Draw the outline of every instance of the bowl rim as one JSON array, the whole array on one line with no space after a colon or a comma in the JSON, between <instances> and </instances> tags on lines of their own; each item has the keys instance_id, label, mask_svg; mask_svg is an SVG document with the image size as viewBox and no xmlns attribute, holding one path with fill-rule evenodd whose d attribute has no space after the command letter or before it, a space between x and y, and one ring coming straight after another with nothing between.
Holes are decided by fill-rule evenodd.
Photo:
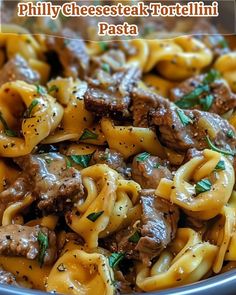
<instances>
[{"instance_id":1,"label":"bowl rim","mask_svg":"<svg viewBox=\"0 0 236 295\"><path fill-rule=\"evenodd\" d=\"M137 295L145 294L150 295L192 295L208 295L212 294L217 295L235 295L236 293L235 288L236 290L236 269L234 269L229 271L204 280L199 281L191 284L179 287L157 291L152 292L140 293L134 293ZM0 284L0 295L36 295L51 294L53 293L44 292L37 290L22 288L6 285Z\"/></svg>"}]
</instances>

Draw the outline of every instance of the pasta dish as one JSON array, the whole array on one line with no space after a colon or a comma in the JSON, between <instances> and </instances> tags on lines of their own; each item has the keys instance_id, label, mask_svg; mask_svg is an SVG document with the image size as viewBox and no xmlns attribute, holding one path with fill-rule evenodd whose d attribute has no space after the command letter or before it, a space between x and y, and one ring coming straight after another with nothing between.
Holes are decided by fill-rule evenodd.
<instances>
[{"instance_id":1,"label":"pasta dish","mask_svg":"<svg viewBox=\"0 0 236 295\"><path fill-rule=\"evenodd\" d=\"M14 18L6 13L3 17L0 38L0 277L0 283L61 294L106 295L149 292L190 284L236 268L236 197L235 182L236 130L236 44L233 36L222 36L211 22L205 19L188 23L179 21L175 26L166 22L146 23L143 27L143 38L124 40L105 40L88 41L85 37L94 34L93 19L88 23L80 21L80 37L76 31L78 24L75 20L67 22L67 27L63 26L60 19L51 22L50 18L39 18L33 23L30 18L23 18L11 25L7 20ZM184 30L186 34L168 39L157 38L160 28L173 33ZM42 33L34 34L39 27Z\"/></svg>"}]
</instances>

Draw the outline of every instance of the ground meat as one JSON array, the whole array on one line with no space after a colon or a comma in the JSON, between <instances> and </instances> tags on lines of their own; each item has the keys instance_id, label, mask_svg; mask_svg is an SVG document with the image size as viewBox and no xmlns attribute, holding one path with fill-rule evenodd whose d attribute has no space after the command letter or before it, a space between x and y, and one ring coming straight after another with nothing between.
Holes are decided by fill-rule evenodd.
<instances>
[{"instance_id":1,"label":"ground meat","mask_svg":"<svg viewBox=\"0 0 236 295\"><path fill-rule=\"evenodd\" d=\"M21 56L17 54L6 63L4 65L1 69L0 72L0 86L7 82L12 81L21 80L31 84L34 84L39 81L39 74L31 69L28 65L25 59Z\"/></svg>"},{"instance_id":2,"label":"ground meat","mask_svg":"<svg viewBox=\"0 0 236 295\"><path fill-rule=\"evenodd\" d=\"M0 269L0 284L4 284L16 286L20 287L19 286L19 285L16 281L16 277L10 272L6 271L1 268Z\"/></svg>"},{"instance_id":3,"label":"ground meat","mask_svg":"<svg viewBox=\"0 0 236 295\"><path fill-rule=\"evenodd\" d=\"M49 153L47 154L29 155L17 158L15 158L15 161L23 171L24 175L27 174L31 182L31 188L30 190L36 198L38 202L38 208L41 210L45 210L49 212L63 211L69 208L83 196L83 187L81 177L79 171L72 167L67 167L66 158L57 153Z\"/></svg>"},{"instance_id":4,"label":"ground meat","mask_svg":"<svg viewBox=\"0 0 236 295\"><path fill-rule=\"evenodd\" d=\"M135 84L137 83L140 76L140 72L137 67L132 66L128 68L124 68L121 70L112 74L108 73L105 71L99 69L96 73L96 77L88 79L89 87L85 95L85 106L87 110L94 112L99 115L107 115L116 116L121 115L126 117L130 115L128 109L131 99L130 94Z\"/></svg>"},{"instance_id":5,"label":"ground meat","mask_svg":"<svg viewBox=\"0 0 236 295\"><path fill-rule=\"evenodd\" d=\"M159 105L159 101L163 100L162 99L162 98L158 96L158 95L140 88L134 88L132 92L132 104L133 124L134 126L143 127L147 127L149 126L148 117L150 110L154 109Z\"/></svg>"},{"instance_id":6,"label":"ground meat","mask_svg":"<svg viewBox=\"0 0 236 295\"><path fill-rule=\"evenodd\" d=\"M47 37L46 43L49 51L52 51L56 53L63 68L64 74L66 77L70 77L77 78L77 77L84 78L85 75L88 69L89 63L89 57L87 53L85 44L83 40L78 38L80 37L69 29L65 27L59 37L53 37L51 36Z\"/></svg>"},{"instance_id":7,"label":"ground meat","mask_svg":"<svg viewBox=\"0 0 236 295\"><path fill-rule=\"evenodd\" d=\"M142 154L140 154L135 157L134 158L132 164L132 179L141 185L141 187L145 189L150 188L156 189L161 179L164 178L172 179L173 175L172 174L168 168L168 162L164 160L161 160L159 157L155 156L149 156L142 160Z\"/></svg>"},{"instance_id":8,"label":"ground meat","mask_svg":"<svg viewBox=\"0 0 236 295\"><path fill-rule=\"evenodd\" d=\"M141 193L141 197L142 213L140 223L137 222L126 229L120 231L108 240L107 247L113 252L124 252L128 258L132 258L140 260L147 265L151 265L151 260L159 254L171 241L175 236L179 215L178 208L167 201L154 195L154 190L143 190ZM132 242L132 238L134 234L140 236L137 240Z\"/></svg>"},{"instance_id":9,"label":"ground meat","mask_svg":"<svg viewBox=\"0 0 236 295\"><path fill-rule=\"evenodd\" d=\"M48 242L48 246L45 252L44 259L44 264L50 264L54 262L56 258L56 236L54 232L44 227L40 227L39 225L33 227L25 226L14 224L0 227L0 255L11 256L22 256L32 260L37 258L40 253L40 243L38 240L39 233L43 234Z\"/></svg>"},{"instance_id":10,"label":"ground meat","mask_svg":"<svg viewBox=\"0 0 236 295\"><path fill-rule=\"evenodd\" d=\"M102 150L96 150L96 151L93 155L90 163L92 164L90 165L99 164L105 164L109 166L111 168L123 174L126 169L126 165L124 161L123 157L120 153L113 150L111 150L107 148L108 149Z\"/></svg>"},{"instance_id":11,"label":"ground meat","mask_svg":"<svg viewBox=\"0 0 236 295\"><path fill-rule=\"evenodd\" d=\"M220 115L225 113L230 110L236 107L236 96L231 90L227 83L223 79L218 79L209 85L210 86L210 90L209 94L213 95L214 99L208 111L211 112L216 113ZM195 77L187 79L187 80L181 83L170 91L170 96L171 100L175 101L179 101L184 95L188 94L199 86L204 79L205 75L200 75ZM192 109L202 109L202 106L199 104L193 104ZM199 96L199 99L206 97L206 93Z\"/></svg>"}]
</instances>

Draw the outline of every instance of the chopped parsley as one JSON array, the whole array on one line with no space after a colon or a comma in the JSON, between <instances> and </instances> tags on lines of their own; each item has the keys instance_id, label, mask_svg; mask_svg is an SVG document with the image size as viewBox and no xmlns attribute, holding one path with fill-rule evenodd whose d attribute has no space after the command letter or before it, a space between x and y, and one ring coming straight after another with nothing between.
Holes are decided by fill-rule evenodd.
<instances>
[{"instance_id":1,"label":"chopped parsley","mask_svg":"<svg viewBox=\"0 0 236 295\"><path fill-rule=\"evenodd\" d=\"M67 157L66 162L66 168L71 168L72 167L72 163L71 162Z\"/></svg>"},{"instance_id":2,"label":"chopped parsley","mask_svg":"<svg viewBox=\"0 0 236 295\"><path fill-rule=\"evenodd\" d=\"M92 154L82 155L73 155L69 156L70 159L77 164L78 164L82 167L84 168L88 167L90 161L92 157L93 153Z\"/></svg>"},{"instance_id":3,"label":"chopped parsley","mask_svg":"<svg viewBox=\"0 0 236 295\"><path fill-rule=\"evenodd\" d=\"M12 137L16 137L17 135L17 133L13 130L9 128L7 123L3 117L2 113L0 111L0 121L2 124L4 128L4 132L7 136Z\"/></svg>"},{"instance_id":4,"label":"chopped parsley","mask_svg":"<svg viewBox=\"0 0 236 295\"><path fill-rule=\"evenodd\" d=\"M215 170L225 170L225 162L222 160L220 160L217 164L215 168Z\"/></svg>"},{"instance_id":5,"label":"chopped parsley","mask_svg":"<svg viewBox=\"0 0 236 295\"><path fill-rule=\"evenodd\" d=\"M208 111L211 107L214 100L214 96L210 94L204 97L205 98L200 98L199 101L200 105L201 105L203 110L206 111Z\"/></svg>"},{"instance_id":6,"label":"chopped parsley","mask_svg":"<svg viewBox=\"0 0 236 295\"><path fill-rule=\"evenodd\" d=\"M183 125L184 126L188 125L190 123L192 124L193 123L191 119L192 118L190 118L186 115L185 114L183 111L184 110L178 109L177 108L177 113L181 122Z\"/></svg>"},{"instance_id":7,"label":"chopped parsley","mask_svg":"<svg viewBox=\"0 0 236 295\"><path fill-rule=\"evenodd\" d=\"M138 162L142 162L146 160L150 155L149 153L145 152L144 152L140 154L136 157L136 159Z\"/></svg>"},{"instance_id":8,"label":"chopped parsley","mask_svg":"<svg viewBox=\"0 0 236 295\"><path fill-rule=\"evenodd\" d=\"M234 131L232 130L227 131L227 134L226 134L228 138L234 138L235 136Z\"/></svg>"},{"instance_id":9,"label":"chopped parsley","mask_svg":"<svg viewBox=\"0 0 236 295\"><path fill-rule=\"evenodd\" d=\"M46 93L46 91L44 87L40 85L36 85L36 89L38 94L41 95L45 95Z\"/></svg>"},{"instance_id":10,"label":"chopped parsley","mask_svg":"<svg viewBox=\"0 0 236 295\"><path fill-rule=\"evenodd\" d=\"M39 245L39 249L38 260L40 264L40 266L42 266L44 262L44 258L46 254L46 250L48 249L49 245L48 237L45 233L44 234L41 230L38 235L37 242L38 240Z\"/></svg>"},{"instance_id":11,"label":"chopped parsley","mask_svg":"<svg viewBox=\"0 0 236 295\"><path fill-rule=\"evenodd\" d=\"M201 181L197 182L196 186L195 187L196 194L198 194L206 192L210 190L212 186L212 182L211 184L210 180L206 179L202 179Z\"/></svg>"},{"instance_id":12,"label":"chopped parsley","mask_svg":"<svg viewBox=\"0 0 236 295\"><path fill-rule=\"evenodd\" d=\"M118 253L112 253L109 257L109 266L114 269L115 267L119 265L120 262L124 259L125 255L124 253L120 252Z\"/></svg>"},{"instance_id":13,"label":"chopped parsley","mask_svg":"<svg viewBox=\"0 0 236 295\"><path fill-rule=\"evenodd\" d=\"M218 43L219 46L220 44L220 47L224 49L229 47L228 43L223 37Z\"/></svg>"},{"instance_id":14,"label":"chopped parsley","mask_svg":"<svg viewBox=\"0 0 236 295\"><path fill-rule=\"evenodd\" d=\"M138 231L136 231L133 235L129 237L128 241L134 243L138 243L138 242L141 237Z\"/></svg>"},{"instance_id":15,"label":"chopped parsley","mask_svg":"<svg viewBox=\"0 0 236 295\"><path fill-rule=\"evenodd\" d=\"M98 134L95 133L87 129L85 129L83 133L79 139L79 141L89 139L96 139L98 138Z\"/></svg>"},{"instance_id":16,"label":"chopped parsley","mask_svg":"<svg viewBox=\"0 0 236 295\"><path fill-rule=\"evenodd\" d=\"M103 51L105 51L109 49L108 43L103 41L100 41L99 44L100 49Z\"/></svg>"},{"instance_id":17,"label":"chopped parsley","mask_svg":"<svg viewBox=\"0 0 236 295\"><path fill-rule=\"evenodd\" d=\"M102 67L102 70L108 73L110 73L110 68L109 64L105 63L103 63L101 69Z\"/></svg>"},{"instance_id":18,"label":"chopped parsley","mask_svg":"<svg viewBox=\"0 0 236 295\"><path fill-rule=\"evenodd\" d=\"M185 109L193 107L196 105L200 104L202 106L203 110L209 110L213 102L214 98L214 96L210 94L210 88L209 84L213 83L214 81L220 77L220 76L219 72L213 69L212 68L205 76L202 82L194 89L190 92L183 96L180 100L175 103L178 107ZM207 95L203 98L199 99L200 94L201 95L205 93Z\"/></svg>"},{"instance_id":19,"label":"chopped parsley","mask_svg":"<svg viewBox=\"0 0 236 295\"><path fill-rule=\"evenodd\" d=\"M153 168L159 168L161 165L159 163L155 163L153 166Z\"/></svg>"},{"instance_id":20,"label":"chopped parsley","mask_svg":"<svg viewBox=\"0 0 236 295\"><path fill-rule=\"evenodd\" d=\"M100 212L95 212L88 215L87 218L88 219L93 222L94 222L105 212L103 211L98 211Z\"/></svg>"},{"instance_id":21,"label":"chopped parsley","mask_svg":"<svg viewBox=\"0 0 236 295\"><path fill-rule=\"evenodd\" d=\"M50 93L55 91L56 92L60 91L59 90L58 86L54 85L52 85L48 90L49 94Z\"/></svg>"},{"instance_id":22,"label":"chopped parsley","mask_svg":"<svg viewBox=\"0 0 236 295\"><path fill-rule=\"evenodd\" d=\"M39 101L35 99L31 102L31 103L27 109L24 114L24 118L30 118L31 116L31 114L33 110L39 103Z\"/></svg>"},{"instance_id":23,"label":"chopped parsley","mask_svg":"<svg viewBox=\"0 0 236 295\"><path fill-rule=\"evenodd\" d=\"M208 145L208 147L214 151L218 152L225 155L235 156L236 154L236 152L231 150L223 150L215 146L212 142L208 136L206 136L206 140Z\"/></svg>"}]
</instances>

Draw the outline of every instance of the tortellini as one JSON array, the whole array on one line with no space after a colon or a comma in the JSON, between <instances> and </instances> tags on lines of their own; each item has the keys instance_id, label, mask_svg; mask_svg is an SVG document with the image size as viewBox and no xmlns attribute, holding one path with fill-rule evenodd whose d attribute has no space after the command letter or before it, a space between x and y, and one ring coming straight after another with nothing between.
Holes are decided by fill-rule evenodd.
<instances>
[{"instance_id":1,"label":"tortellini","mask_svg":"<svg viewBox=\"0 0 236 295\"><path fill-rule=\"evenodd\" d=\"M167 249L163 251L157 261L150 268L143 265L137 265L137 272L136 283L139 288L144 291L149 292L157 290L164 289L195 282L201 279L211 268L218 249L217 247L207 242L203 242L199 234L189 228L179 228L175 239Z\"/></svg>"},{"instance_id":2,"label":"tortellini","mask_svg":"<svg viewBox=\"0 0 236 295\"><path fill-rule=\"evenodd\" d=\"M78 204L74 210L66 215L67 224L84 239L88 247L92 249L98 246L98 237L106 237L124 226L124 223L134 217L134 208L136 204L138 208L138 197L141 187L133 181L124 180L115 170L113 170L104 164L97 164L84 169L81 172L83 183L87 192L87 196L84 202Z\"/></svg>"},{"instance_id":3,"label":"tortellini","mask_svg":"<svg viewBox=\"0 0 236 295\"><path fill-rule=\"evenodd\" d=\"M63 107L55 101L55 99L41 90L40 86L30 85L22 81L17 81L15 82L9 82L4 84L0 89L0 103L1 115L0 138L0 156L9 157L13 157L25 155L31 152L35 146L49 135L57 126L61 120L63 115Z\"/></svg>"},{"instance_id":4,"label":"tortellini","mask_svg":"<svg viewBox=\"0 0 236 295\"><path fill-rule=\"evenodd\" d=\"M222 207L227 203L231 195L235 179L234 170L231 164L227 158L214 151L205 149L202 156L195 157L179 168L176 172L173 182L168 180L162 179L156 191L156 194L162 197L167 198L172 202L177 205L185 211L187 215L195 217L199 219L207 220L214 217L221 212ZM196 193L196 186L197 182L207 179L209 187L206 191ZM219 170L215 169L220 161L224 161L224 170Z\"/></svg>"},{"instance_id":5,"label":"tortellini","mask_svg":"<svg viewBox=\"0 0 236 295\"><path fill-rule=\"evenodd\" d=\"M97 253L87 253L82 250L71 250L62 255L57 261L53 267L49 275L47 282L47 292L55 292L67 294L83 294L90 295L94 294L95 289L97 294L102 295L113 295L115 290L114 283L113 273L108 263L108 259L104 255Z\"/></svg>"},{"instance_id":6,"label":"tortellini","mask_svg":"<svg viewBox=\"0 0 236 295\"><path fill-rule=\"evenodd\" d=\"M175 81L183 80L197 74L211 63L213 56L212 52L202 42L191 36L183 36L172 39L166 40L138 40L130 41L137 51L135 55L129 58L128 62L132 64L138 64L144 73L150 72L155 66L160 74L167 79Z\"/></svg>"},{"instance_id":7,"label":"tortellini","mask_svg":"<svg viewBox=\"0 0 236 295\"><path fill-rule=\"evenodd\" d=\"M229 84L232 90L232 91L236 92L236 52L230 52L219 57L216 61L214 65L214 68L220 72L223 77Z\"/></svg>"}]
</instances>

